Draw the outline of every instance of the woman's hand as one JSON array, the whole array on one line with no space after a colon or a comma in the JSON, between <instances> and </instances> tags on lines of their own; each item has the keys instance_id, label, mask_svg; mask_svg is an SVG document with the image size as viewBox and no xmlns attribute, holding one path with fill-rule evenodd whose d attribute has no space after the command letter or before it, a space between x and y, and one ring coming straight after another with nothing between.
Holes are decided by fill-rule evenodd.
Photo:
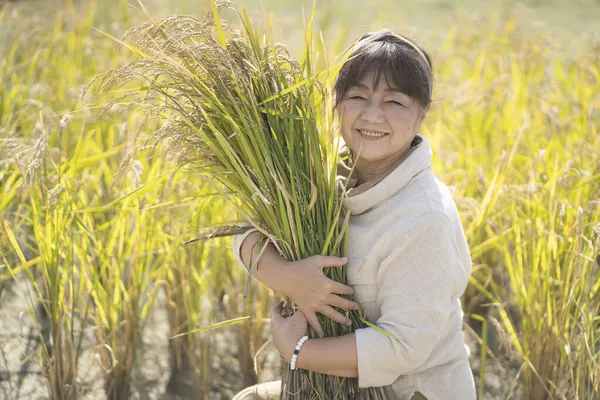
<instances>
[{"instance_id":1,"label":"woman's hand","mask_svg":"<svg viewBox=\"0 0 600 400\"><path fill-rule=\"evenodd\" d=\"M271 309L271 320L270 324L272 340L284 360L289 363L291 360L295 347L300 339L306 334L307 328L307 321L303 312L298 310L291 316L286 318L281 315L283 308L283 302L280 302Z\"/></svg>"},{"instance_id":2,"label":"woman's hand","mask_svg":"<svg viewBox=\"0 0 600 400\"><path fill-rule=\"evenodd\" d=\"M350 295L354 292L351 287L342 284L326 277L322 269L326 267L340 267L346 264L346 258L318 255L305 258L301 260L289 263L286 267L287 284L283 286L282 292L297 304L303 316L318 336L323 337L323 332L316 314L318 312L341 324L350 326L353 322L332 307L336 307L347 310L357 310L358 306L355 302L343 298L338 295Z\"/></svg>"},{"instance_id":3,"label":"woman's hand","mask_svg":"<svg viewBox=\"0 0 600 400\"><path fill-rule=\"evenodd\" d=\"M258 280L272 289L284 294L296 303L317 335L324 336L316 314L318 312L341 324L351 325L351 321L332 307L336 307L346 310L355 310L359 307L353 302L345 299L338 295L350 295L354 292L350 287L327 278L323 272L324 267L341 267L348 261L344 258L318 255L309 257L298 261L290 262L280 255L273 243L269 243L262 256L257 267L254 271L254 275ZM240 254L245 266L250 266L250 259L255 259L258 255L261 246L256 246L261 236L260 232L252 232L241 244Z\"/></svg>"},{"instance_id":4,"label":"woman's hand","mask_svg":"<svg viewBox=\"0 0 600 400\"><path fill-rule=\"evenodd\" d=\"M291 262L286 260L275 247L273 243L269 243L260 259L258 267L254 271L254 277L272 289L284 294L297 304L315 333L322 338L323 332L316 313L320 313L340 324L350 325L351 321L332 307L336 307L346 310L358 310L357 304L340 296L352 294L352 288L327 278L323 272L324 267L340 267L346 264L347 259L338 257L314 256ZM255 259L258 255L261 246L256 246L261 236L260 232L253 232L241 243L240 254L246 267L250 265L250 259Z\"/></svg>"},{"instance_id":5,"label":"woman's hand","mask_svg":"<svg viewBox=\"0 0 600 400\"><path fill-rule=\"evenodd\" d=\"M352 378L358 378L358 356L355 333L350 333L335 338L315 339L308 340L303 346L296 360L296 367L310 371L336 376ZM272 340L283 359L289 363L292 358L295 348L300 339L306 334L307 322L305 315L298 309L293 316L287 318L281 315L283 308L283 303L279 303L272 308L270 325Z\"/></svg>"}]
</instances>

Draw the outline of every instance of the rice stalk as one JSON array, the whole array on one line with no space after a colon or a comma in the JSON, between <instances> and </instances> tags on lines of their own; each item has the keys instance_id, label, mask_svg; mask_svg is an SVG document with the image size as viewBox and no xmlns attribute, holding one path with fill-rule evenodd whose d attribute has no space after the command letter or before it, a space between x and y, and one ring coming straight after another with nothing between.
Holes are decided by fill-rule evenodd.
<instances>
[{"instance_id":1,"label":"rice stalk","mask_svg":"<svg viewBox=\"0 0 600 400\"><path fill-rule=\"evenodd\" d=\"M164 261L162 246L164 242L163 235L155 219L156 210L146 208L144 204L153 196L152 192L132 191L139 180L134 170L128 192L111 209L116 212L112 219L100 225L94 222L94 217L99 218L106 211L80 210L80 228L85 231L94 245L86 249L88 261L92 267L87 269L86 281L87 289L94 301L94 320L98 345L97 353L104 373L105 381L104 388L108 399L124 399L131 395L132 374L142 345L142 334L165 270L160 267ZM161 162L155 162L148 173L152 175L161 167Z\"/></svg>"},{"instance_id":2,"label":"rice stalk","mask_svg":"<svg viewBox=\"0 0 600 400\"><path fill-rule=\"evenodd\" d=\"M49 155L48 139L51 133L47 124L43 122L47 116L43 110L34 107L33 118L40 117L34 126L34 135L39 135L29 145L24 139L20 144L16 138L14 142L28 158L26 171L13 176L28 183L28 217L27 226L31 231L31 243L25 243L32 248L34 258L27 260L21 245L7 221L3 219L4 231L21 265L14 268L3 254L3 260L10 276L19 284L18 277L25 275L29 300L28 307L40 339L39 360L51 399L77 399L79 395L79 385L77 378L79 361L82 351L83 329L86 324L89 302L83 298L77 284L81 275L81 269L73 249L77 244L75 232L75 216L73 199L68 192L60 193L58 188L63 182L61 173L66 169L64 164L55 165ZM59 137L67 127L67 123L61 123ZM27 126L27 119L23 117L19 120L23 127ZM21 153L17 152L12 155L18 159ZM52 183L59 184L50 189Z\"/></svg>"},{"instance_id":3,"label":"rice stalk","mask_svg":"<svg viewBox=\"0 0 600 400\"><path fill-rule=\"evenodd\" d=\"M215 301L221 297L221 287L227 280L223 279L224 274L232 270L227 254L228 250L221 241L203 241L193 246L184 246L182 241L200 226L215 225L225 214L223 200L212 195L206 196L208 189L206 185L200 187L198 193L200 206L186 207L181 215L184 224L167 224L170 235L178 239L172 243L165 242L163 247L169 249L165 262L168 267L165 286L167 297L171 340L169 341L171 368L171 375L168 385L169 391L208 399L213 388L213 360L215 356L214 336L203 335L195 330L217 320L229 319L229 315L223 315L219 307L207 307L207 302ZM164 215L173 221L173 211Z\"/></svg>"},{"instance_id":4,"label":"rice stalk","mask_svg":"<svg viewBox=\"0 0 600 400\"><path fill-rule=\"evenodd\" d=\"M280 248L287 259L296 260L313 255L343 255L342 240L348 222L340 219L342 207L336 183L337 152L330 138L332 126L325 124L323 101L328 95L313 70L310 27L307 31L307 45L302 65L295 60L284 45L274 43L268 35L259 35L252 26L246 13L242 11L238 15L243 28L239 31L222 25L217 13L210 13L204 21L188 16L174 16L146 23L131 29L119 43L133 52L135 60L98 78L95 83L99 95L133 82L141 82L143 87L131 88L126 104L140 107L147 119L161 117L166 124L144 141L143 145L168 139L168 151L177 153L178 161L193 166L228 198L243 217L256 227ZM293 391L301 398L378 398L379 389L359 390L356 380L298 371L283 376L282 394L289 399ZM327 336L338 336L365 326L358 313L351 313L353 328L343 327L323 316L320 321ZM346 282L345 269L325 270L328 276L340 282ZM307 378L311 385L302 384Z\"/></svg>"}]
</instances>

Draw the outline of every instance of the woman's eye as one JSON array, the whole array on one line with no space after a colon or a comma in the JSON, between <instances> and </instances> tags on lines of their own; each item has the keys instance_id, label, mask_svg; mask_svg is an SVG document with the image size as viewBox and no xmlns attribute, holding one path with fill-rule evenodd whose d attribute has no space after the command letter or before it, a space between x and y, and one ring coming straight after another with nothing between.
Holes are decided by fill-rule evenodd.
<instances>
[{"instance_id":1,"label":"woman's eye","mask_svg":"<svg viewBox=\"0 0 600 400\"><path fill-rule=\"evenodd\" d=\"M387 101L387 103L390 103L401 106L405 106L403 104L399 102L394 100L389 100L391 101Z\"/></svg>"},{"instance_id":2,"label":"woman's eye","mask_svg":"<svg viewBox=\"0 0 600 400\"><path fill-rule=\"evenodd\" d=\"M363 100L365 99L361 96L352 96L350 97L349 98L349 99L354 100Z\"/></svg>"}]
</instances>

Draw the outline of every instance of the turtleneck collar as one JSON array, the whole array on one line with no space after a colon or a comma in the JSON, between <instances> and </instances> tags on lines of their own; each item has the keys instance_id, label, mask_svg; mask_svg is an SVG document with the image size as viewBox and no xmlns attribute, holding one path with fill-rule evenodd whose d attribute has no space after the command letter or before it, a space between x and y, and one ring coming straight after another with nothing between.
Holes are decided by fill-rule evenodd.
<instances>
[{"instance_id":1,"label":"turtleneck collar","mask_svg":"<svg viewBox=\"0 0 600 400\"><path fill-rule=\"evenodd\" d=\"M347 183L346 192L343 201L344 207L350 211L351 215L363 214L373 209L390 198L405 187L421 172L431 166L432 152L429 141L423 135L417 134L412 142L410 148L403 157L396 162L386 174L357 186L358 179L356 169L350 173L353 166L353 162L347 146L341 147L339 155L344 158L338 162L337 181L340 194Z\"/></svg>"}]
</instances>

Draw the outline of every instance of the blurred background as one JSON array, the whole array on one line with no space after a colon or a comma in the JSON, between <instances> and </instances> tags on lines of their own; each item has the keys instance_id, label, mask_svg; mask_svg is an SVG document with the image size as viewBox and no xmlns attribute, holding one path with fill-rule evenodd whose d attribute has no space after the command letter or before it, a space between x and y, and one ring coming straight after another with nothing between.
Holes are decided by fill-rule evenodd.
<instances>
[{"instance_id":1,"label":"blurred background","mask_svg":"<svg viewBox=\"0 0 600 400\"><path fill-rule=\"evenodd\" d=\"M235 264L229 237L184 244L205 230L240 218L193 169L176 167L159 147L131 154L135 138L161 126L161 120L144 121L141 111L123 107L119 90L101 99L80 92L96 76L131 61L132 53L114 40L144 21L181 13L201 18L212 9L210 1L177 0L140 2L111 0L0 0L0 287L0 399L228 399L245 386L279 377L279 359L268 342L267 315L274 295L255 281L244 299L245 272ZM450 187L461 213L474 264L472 280L463 298L465 339L471 351L471 362L480 399L600 399L600 2L596 0L475 1L317 0L313 17L320 65L335 58L362 32L387 28L411 37L431 54L435 73L434 103L422 132L433 142L435 173ZM247 10L255 26L265 29L270 19L273 37L300 59L313 2L237 0L232 5ZM223 9L220 16L226 23L239 24L235 12ZM104 105L114 99L116 104L100 117Z\"/></svg>"}]
</instances>

